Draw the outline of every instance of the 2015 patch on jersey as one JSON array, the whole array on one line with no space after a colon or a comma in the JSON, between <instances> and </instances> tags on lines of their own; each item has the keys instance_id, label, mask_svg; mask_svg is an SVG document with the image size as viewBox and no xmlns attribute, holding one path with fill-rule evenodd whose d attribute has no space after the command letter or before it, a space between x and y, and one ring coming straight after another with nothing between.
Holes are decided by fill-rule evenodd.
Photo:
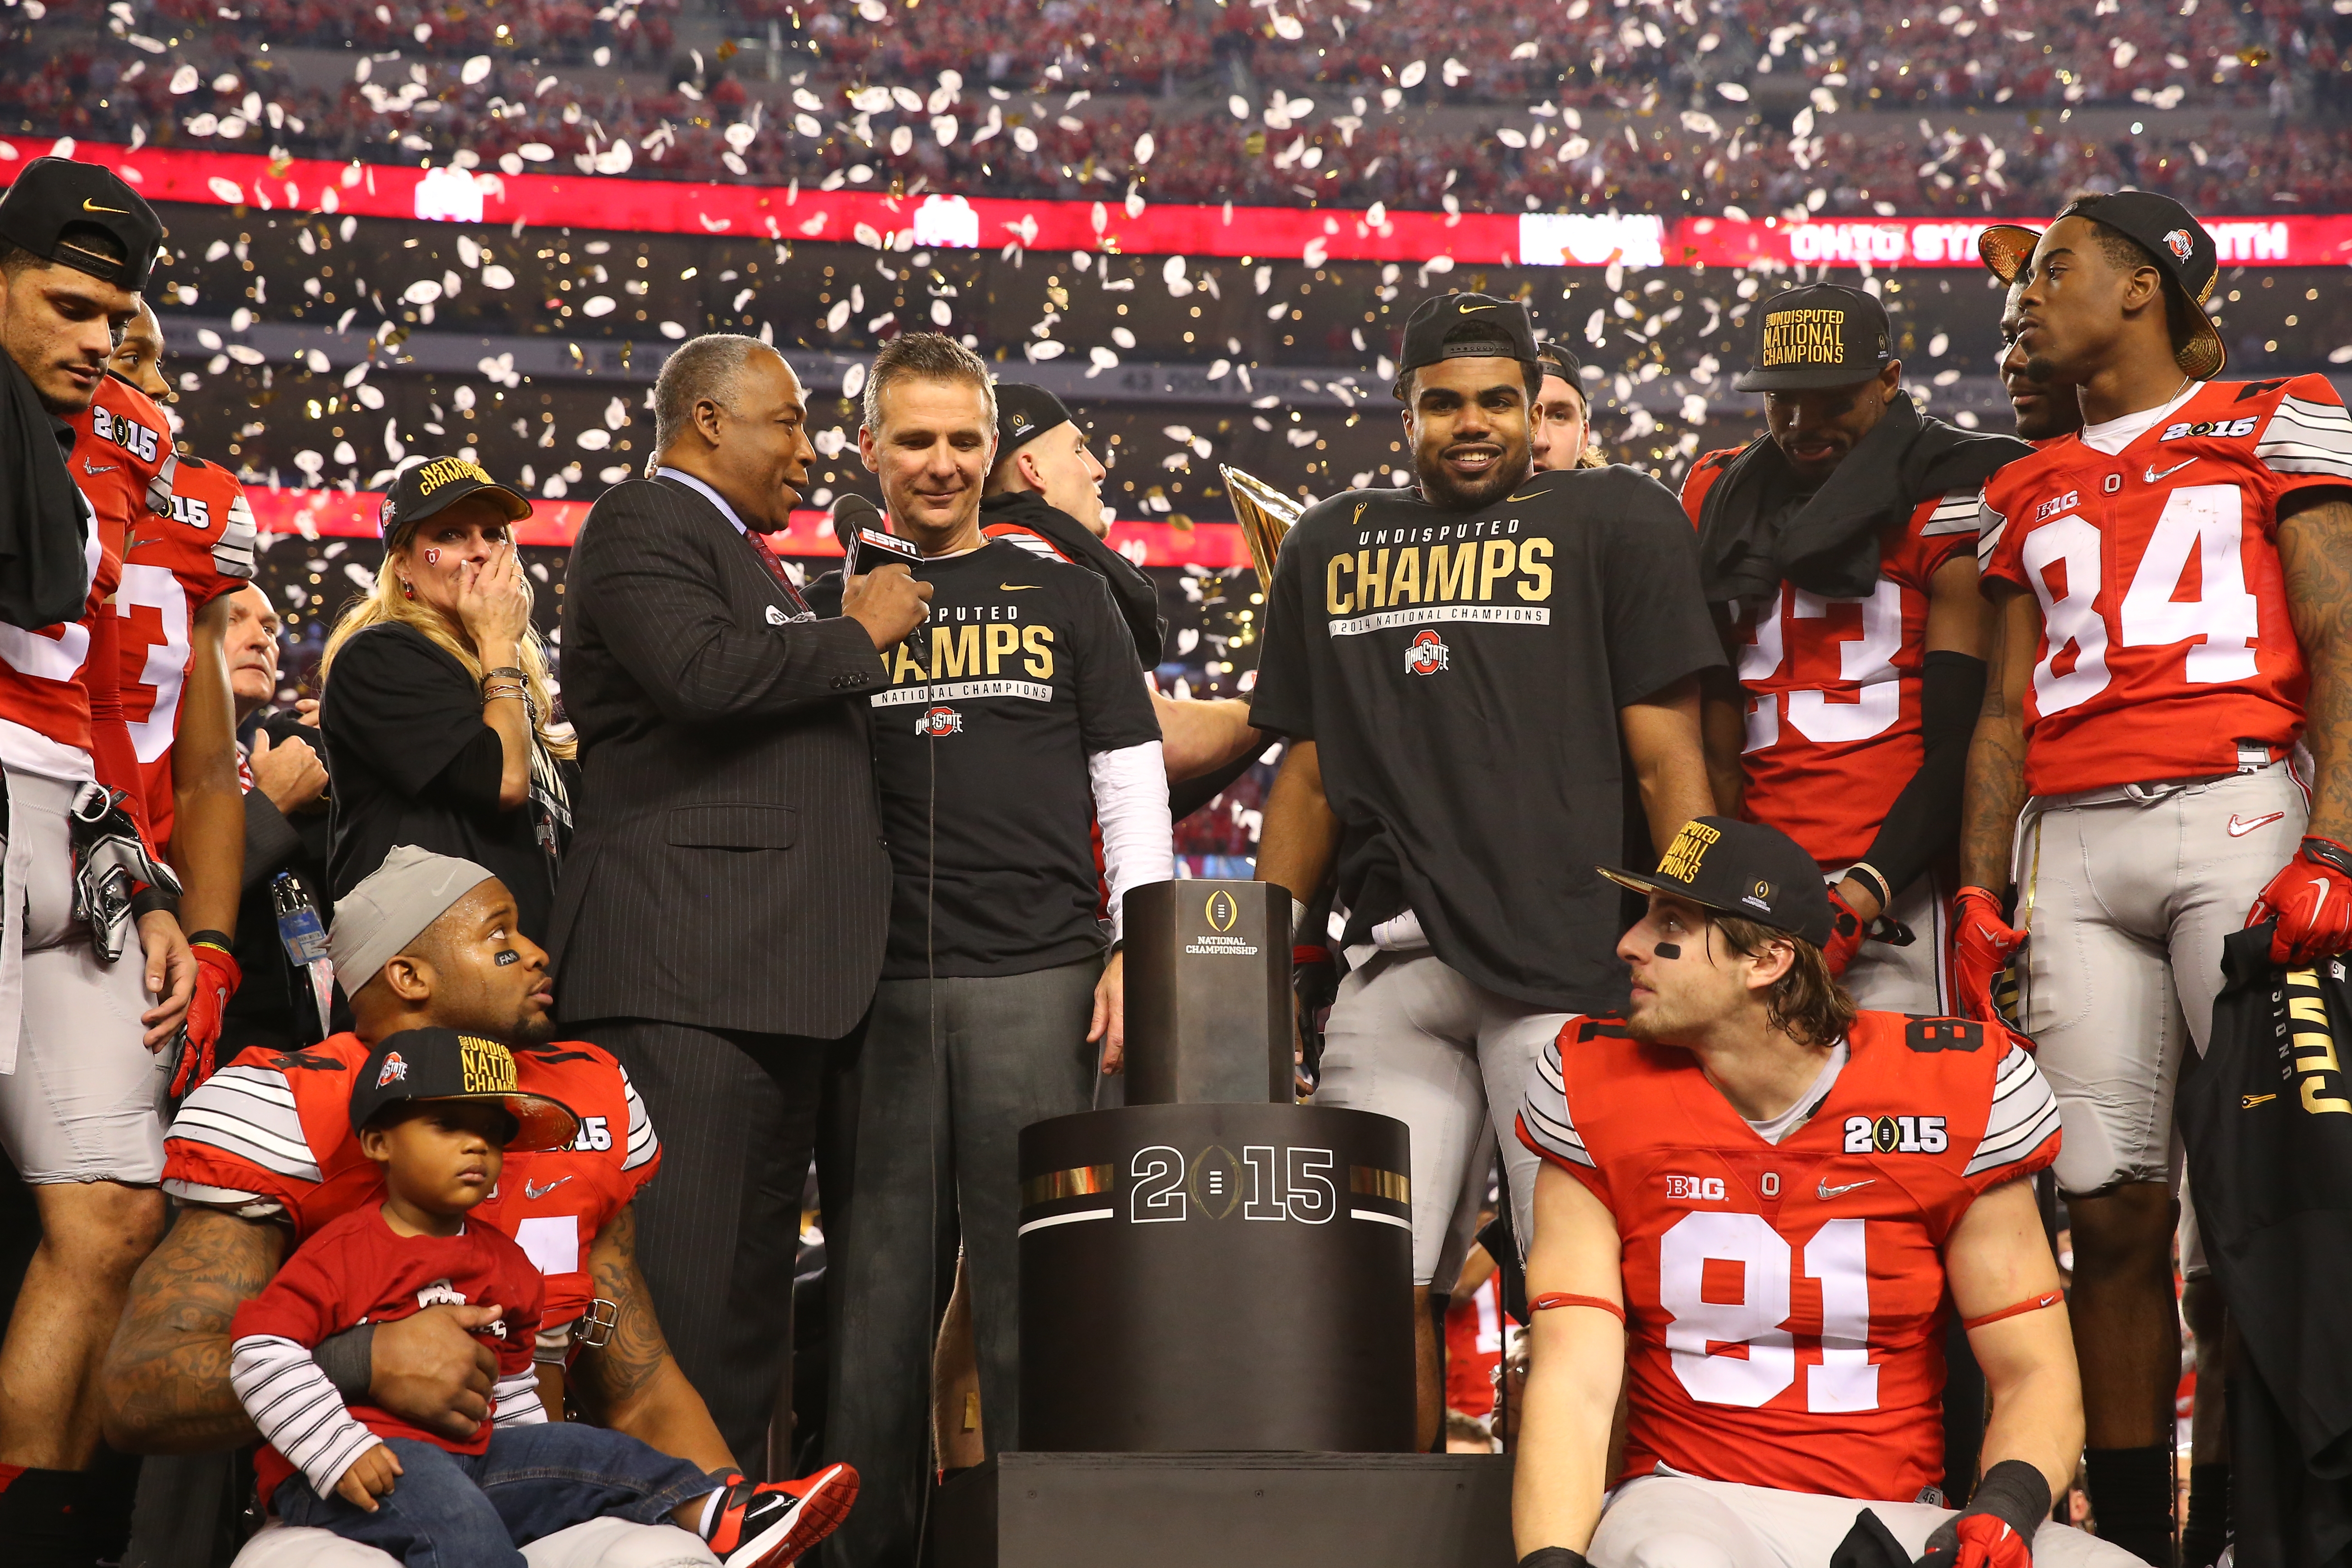
<instances>
[{"instance_id":1,"label":"2015 patch on jersey","mask_svg":"<svg viewBox=\"0 0 2352 1568\"><path fill-rule=\"evenodd\" d=\"M1915 1153L1941 1154L1949 1147L1946 1117L1916 1115L1854 1115L1844 1118L1843 1151L1847 1153L1866 1154Z\"/></svg>"}]
</instances>

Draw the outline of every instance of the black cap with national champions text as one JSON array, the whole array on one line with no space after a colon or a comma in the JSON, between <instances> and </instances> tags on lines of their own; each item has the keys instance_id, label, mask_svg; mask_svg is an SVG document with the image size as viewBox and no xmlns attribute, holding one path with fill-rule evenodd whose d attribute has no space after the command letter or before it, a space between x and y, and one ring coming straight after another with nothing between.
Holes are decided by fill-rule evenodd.
<instances>
[{"instance_id":1,"label":"black cap with national champions text","mask_svg":"<svg viewBox=\"0 0 2352 1568\"><path fill-rule=\"evenodd\" d=\"M499 1103L514 1118L518 1130L504 1148L518 1152L565 1148L578 1137L579 1121L572 1110L549 1097L518 1090L515 1063L509 1048L499 1042L436 1026L403 1030L376 1043L361 1068L350 1099L350 1124L357 1132L389 1106L410 1100L486 1100Z\"/></svg>"},{"instance_id":2,"label":"black cap with national champions text","mask_svg":"<svg viewBox=\"0 0 2352 1568\"><path fill-rule=\"evenodd\" d=\"M1399 395L1402 395L1403 379L1414 370L1449 359L1467 357L1502 357L1531 364L1538 358L1532 325L1525 306L1517 300L1498 299L1480 293L1450 293L1428 298L1412 311L1404 327L1397 384ZM1457 327L1472 328L1453 339L1446 341Z\"/></svg>"},{"instance_id":3,"label":"black cap with national champions text","mask_svg":"<svg viewBox=\"0 0 2352 1568\"><path fill-rule=\"evenodd\" d=\"M1879 374L1892 360L1890 322L1883 305L1866 292L1839 285L1815 284L1790 289L1764 302L1759 312L1758 348L1754 363L1734 384L1742 392L1806 391L1853 385Z\"/></svg>"},{"instance_id":4,"label":"black cap with national champions text","mask_svg":"<svg viewBox=\"0 0 2352 1568\"><path fill-rule=\"evenodd\" d=\"M17 175L0 202L0 238L47 260L74 268L134 292L144 289L165 230L152 208L116 174L98 164L51 156L34 160ZM119 258L81 242L75 230L100 230L121 249Z\"/></svg>"},{"instance_id":5,"label":"black cap with national champions text","mask_svg":"<svg viewBox=\"0 0 2352 1568\"><path fill-rule=\"evenodd\" d=\"M532 514L530 502L512 488L496 481L478 464L462 457L432 458L400 472L381 506L380 534L388 543L400 529L421 521L473 494L486 491L505 509L509 521L519 521Z\"/></svg>"},{"instance_id":6,"label":"black cap with national champions text","mask_svg":"<svg viewBox=\"0 0 2352 1568\"><path fill-rule=\"evenodd\" d=\"M1785 834L1767 826L1711 816L1686 822L1653 874L1602 867L1595 868L1607 879L1638 893L1660 892L1681 898L1714 912L1745 919L1788 932L1819 947L1829 942L1834 920L1826 888L1813 857Z\"/></svg>"},{"instance_id":7,"label":"black cap with national champions text","mask_svg":"<svg viewBox=\"0 0 2352 1568\"><path fill-rule=\"evenodd\" d=\"M2107 226L2135 241L2151 256L2168 287L2177 291L2193 324L2188 342L2175 344L2175 363L2193 380L2210 380L2226 365L2226 349L2204 309L2218 277L2218 250L2212 237L2179 201L2150 192L2126 191L2076 198L2059 212L2055 221L2076 216Z\"/></svg>"},{"instance_id":8,"label":"black cap with national champions text","mask_svg":"<svg viewBox=\"0 0 2352 1568\"><path fill-rule=\"evenodd\" d=\"M997 412L995 461L1002 462L1031 440L1073 419L1062 400L1046 389L1030 384L999 382L996 385Z\"/></svg>"}]
</instances>

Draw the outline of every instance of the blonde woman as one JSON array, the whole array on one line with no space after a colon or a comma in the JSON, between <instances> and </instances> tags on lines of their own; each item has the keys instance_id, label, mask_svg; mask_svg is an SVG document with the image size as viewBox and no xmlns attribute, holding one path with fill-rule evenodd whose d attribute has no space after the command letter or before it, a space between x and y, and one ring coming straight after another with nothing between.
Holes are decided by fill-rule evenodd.
<instances>
[{"instance_id":1,"label":"blonde woman","mask_svg":"<svg viewBox=\"0 0 2352 1568\"><path fill-rule=\"evenodd\" d=\"M527 500L467 459L443 457L411 468L397 478L381 512L386 553L373 592L348 609L326 647L320 719L333 803L330 882L338 899L380 866L392 847L405 844L472 860L498 875L516 898L521 935L545 938L557 867L571 826L566 773L576 750L568 728L554 724L543 649L530 622L532 594L510 528L532 510Z\"/></svg>"}]
</instances>

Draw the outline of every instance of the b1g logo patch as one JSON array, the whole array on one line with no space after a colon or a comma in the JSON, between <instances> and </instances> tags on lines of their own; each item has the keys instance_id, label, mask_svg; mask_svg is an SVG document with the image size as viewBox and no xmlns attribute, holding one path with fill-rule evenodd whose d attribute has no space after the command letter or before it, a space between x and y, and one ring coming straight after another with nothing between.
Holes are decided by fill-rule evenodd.
<instances>
[{"instance_id":1,"label":"b1g logo patch","mask_svg":"<svg viewBox=\"0 0 2352 1568\"><path fill-rule=\"evenodd\" d=\"M1949 1147L1945 1117L1939 1116L1848 1116L1843 1122L1843 1152L1857 1154L1907 1152L1942 1153Z\"/></svg>"},{"instance_id":2,"label":"b1g logo patch","mask_svg":"<svg viewBox=\"0 0 2352 1568\"><path fill-rule=\"evenodd\" d=\"M963 732L963 723L961 714L950 707L940 706L931 708L919 717L916 727L916 734L936 738Z\"/></svg>"},{"instance_id":3,"label":"b1g logo patch","mask_svg":"<svg viewBox=\"0 0 2352 1568\"><path fill-rule=\"evenodd\" d=\"M1424 629L1414 636L1405 653L1405 667L1409 673L1425 676L1445 669L1449 667L1449 648L1434 629Z\"/></svg>"},{"instance_id":4,"label":"b1g logo patch","mask_svg":"<svg viewBox=\"0 0 2352 1568\"><path fill-rule=\"evenodd\" d=\"M1720 1177L1704 1177L1668 1174L1665 1178L1667 1199L1699 1202L1724 1202L1727 1195L1726 1181Z\"/></svg>"}]
</instances>

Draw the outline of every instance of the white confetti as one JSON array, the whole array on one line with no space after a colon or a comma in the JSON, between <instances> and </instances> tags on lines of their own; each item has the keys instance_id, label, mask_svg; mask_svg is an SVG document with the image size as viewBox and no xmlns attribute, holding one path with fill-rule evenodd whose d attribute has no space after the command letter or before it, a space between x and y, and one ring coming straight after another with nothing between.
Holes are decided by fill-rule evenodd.
<instances>
[{"instance_id":1,"label":"white confetti","mask_svg":"<svg viewBox=\"0 0 2352 1568\"><path fill-rule=\"evenodd\" d=\"M490 75L492 65L490 58L487 55L477 55L467 59L461 68L459 75L460 81L467 86L480 83Z\"/></svg>"},{"instance_id":2,"label":"white confetti","mask_svg":"<svg viewBox=\"0 0 2352 1568\"><path fill-rule=\"evenodd\" d=\"M1396 78L1399 86L1407 89L1418 87L1427 75L1427 66L1424 60L1416 59L1404 66Z\"/></svg>"},{"instance_id":3,"label":"white confetti","mask_svg":"<svg viewBox=\"0 0 2352 1568\"><path fill-rule=\"evenodd\" d=\"M581 431L575 438L577 446L584 450L596 451L607 449L611 445L613 437L611 432L603 428L593 427Z\"/></svg>"},{"instance_id":4,"label":"white confetti","mask_svg":"<svg viewBox=\"0 0 2352 1568\"><path fill-rule=\"evenodd\" d=\"M590 318L599 318L612 313L616 308L616 301L610 296L600 295L591 297L583 301L580 308L582 314Z\"/></svg>"}]
</instances>

